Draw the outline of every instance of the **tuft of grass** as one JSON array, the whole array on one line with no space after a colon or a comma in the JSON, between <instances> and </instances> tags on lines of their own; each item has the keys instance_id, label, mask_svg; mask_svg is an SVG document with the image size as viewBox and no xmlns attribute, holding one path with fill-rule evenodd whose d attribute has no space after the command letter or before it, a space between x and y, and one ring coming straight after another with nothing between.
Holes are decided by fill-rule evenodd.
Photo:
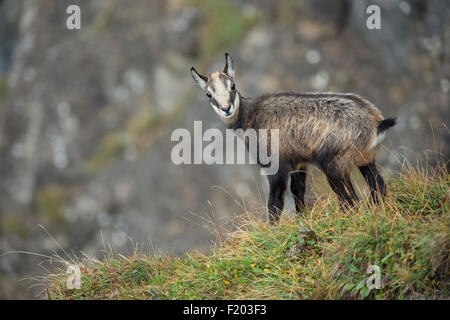
<instances>
[{"instance_id":1,"label":"tuft of grass","mask_svg":"<svg viewBox=\"0 0 450 320\"><path fill-rule=\"evenodd\" d=\"M208 253L193 252L180 257L165 255L148 255L137 251L129 257L110 254L102 261L87 259L76 262L81 270L81 289L67 289L65 271L45 276L43 281L50 299L399 299L422 298L429 299L449 297L449 260L450 242L449 235L450 183L446 165L427 172L408 166L388 181L389 193L382 205L375 205L366 200L357 208L344 213L339 211L334 197L324 198L302 216L284 214L278 225L270 226L260 217L256 217L247 212L234 223L235 229L227 233ZM381 289L369 288L366 283L371 274L366 271L370 265L379 266Z\"/></svg>"}]
</instances>

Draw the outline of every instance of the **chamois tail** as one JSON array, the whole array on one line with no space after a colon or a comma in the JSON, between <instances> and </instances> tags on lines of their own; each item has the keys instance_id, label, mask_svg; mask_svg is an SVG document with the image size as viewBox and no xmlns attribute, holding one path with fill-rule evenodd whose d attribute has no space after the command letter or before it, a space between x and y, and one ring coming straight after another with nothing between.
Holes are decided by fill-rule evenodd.
<instances>
[{"instance_id":1,"label":"chamois tail","mask_svg":"<svg viewBox=\"0 0 450 320\"><path fill-rule=\"evenodd\" d=\"M379 134L390 128L396 124L396 118L388 118L386 119L381 121L378 127L378 134Z\"/></svg>"}]
</instances>

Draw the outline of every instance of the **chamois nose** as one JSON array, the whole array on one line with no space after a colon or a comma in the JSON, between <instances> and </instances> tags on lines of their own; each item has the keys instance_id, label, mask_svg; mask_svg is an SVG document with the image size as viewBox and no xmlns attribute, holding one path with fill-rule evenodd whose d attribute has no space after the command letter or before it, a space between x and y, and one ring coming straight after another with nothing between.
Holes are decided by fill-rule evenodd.
<instances>
[{"instance_id":1,"label":"chamois nose","mask_svg":"<svg viewBox=\"0 0 450 320\"><path fill-rule=\"evenodd\" d=\"M223 111L227 112L225 113L229 113L229 112L231 108L231 105L227 106L229 107L223 108Z\"/></svg>"}]
</instances>

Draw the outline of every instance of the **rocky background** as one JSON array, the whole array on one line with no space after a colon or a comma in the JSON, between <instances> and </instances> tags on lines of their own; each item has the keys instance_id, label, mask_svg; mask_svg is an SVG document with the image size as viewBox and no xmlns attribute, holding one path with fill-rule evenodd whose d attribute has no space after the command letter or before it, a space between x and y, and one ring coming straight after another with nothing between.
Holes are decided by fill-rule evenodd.
<instances>
[{"instance_id":1,"label":"rocky background","mask_svg":"<svg viewBox=\"0 0 450 320\"><path fill-rule=\"evenodd\" d=\"M322 91L355 92L374 102L385 115L398 117L398 125L391 131L379 156L385 175L390 175L404 159L414 160L418 152L434 150L446 161L449 157L450 24L450 2L442 0L377 1L323 0L290 1L148 0L91 0L0 0L0 255L0 279L0 298L34 298L43 288L19 279L44 273L40 264L46 258L11 251L23 251L45 255L59 254L65 258L58 244L71 254L101 257L105 246L125 254L136 245L148 250L178 253L210 247L214 237L205 225L214 213L219 224L244 211L242 205L261 214L267 191L266 183L255 166L220 165L173 165L169 157L174 143L169 139L174 128L193 129L193 120L203 120L203 128L224 128L191 78L189 68L194 64L203 74L223 68L223 52L230 52L235 60L238 88L248 96L277 91ZM81 6L82 30L66 30L66 9L71 3ZM369 30L366 26L367 6L376 3L381 7L381 30ZM434 161L433 154L428 152L430 164ZM308 199L311 205L315 197L312 193Z\"/></svg>"}]
</instances>

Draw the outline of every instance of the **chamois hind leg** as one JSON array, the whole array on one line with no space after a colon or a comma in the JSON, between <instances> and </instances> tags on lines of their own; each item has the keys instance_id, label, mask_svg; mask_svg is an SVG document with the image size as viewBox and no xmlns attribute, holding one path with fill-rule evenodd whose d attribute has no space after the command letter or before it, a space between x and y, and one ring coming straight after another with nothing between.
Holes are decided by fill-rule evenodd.
<instances>
[{"instance_id":1,"label":"chamois hind leg","mask_svg":"<svg viewBox=\"0 0 450 320\"><path fill-rule=\"evenodd\" d=\"M374 162L367 165L358 167L361 173L365 179L370 189L371 197L375 203L379 203L386 195L386 187L384 181L382 177L379 173Z\"/></svg>"},{"instance_id":2,"label":"chamois hind leg","mask_svg":"<svg viewBox=\"0 0 450 320\"><path fill-rule=\"evenodd\" d=\"M282 210L284 206L284 197L287 186L287 180L288 176L284 173L280 172L276 174L268 176L270 190L269 195L268 206L269 220L271 224L278 222Z\"/></svg>"},{"instance_id":3,"label":"chamois hind leg","mask_svg":"<svg viewBox=\"0 0 450 320\"><path fill-rule=\"evenodd\" d=\"M332 189L337 195L342 206L344 206L348 208L352 207L356 204L357 196L352 184L349 172L344 172L333 162L326 164L321 166L327 177L327 179Z\"/></svg>"},{"instance_id":4,"label":"chamois hind leg","mask_svg":"<svg viewBox=\"0 0 450 320\"><path fill-rule=\"evenodd\" d=\"M294 199L295 203L296 213L300 213L304 210L305 206L304 195L305 197L306 185L306 171L303 170L306 168L302 168L301 171L292 172L290 175L291 179L290 185L290 189Z\"/></svg>"}]
</instances>

